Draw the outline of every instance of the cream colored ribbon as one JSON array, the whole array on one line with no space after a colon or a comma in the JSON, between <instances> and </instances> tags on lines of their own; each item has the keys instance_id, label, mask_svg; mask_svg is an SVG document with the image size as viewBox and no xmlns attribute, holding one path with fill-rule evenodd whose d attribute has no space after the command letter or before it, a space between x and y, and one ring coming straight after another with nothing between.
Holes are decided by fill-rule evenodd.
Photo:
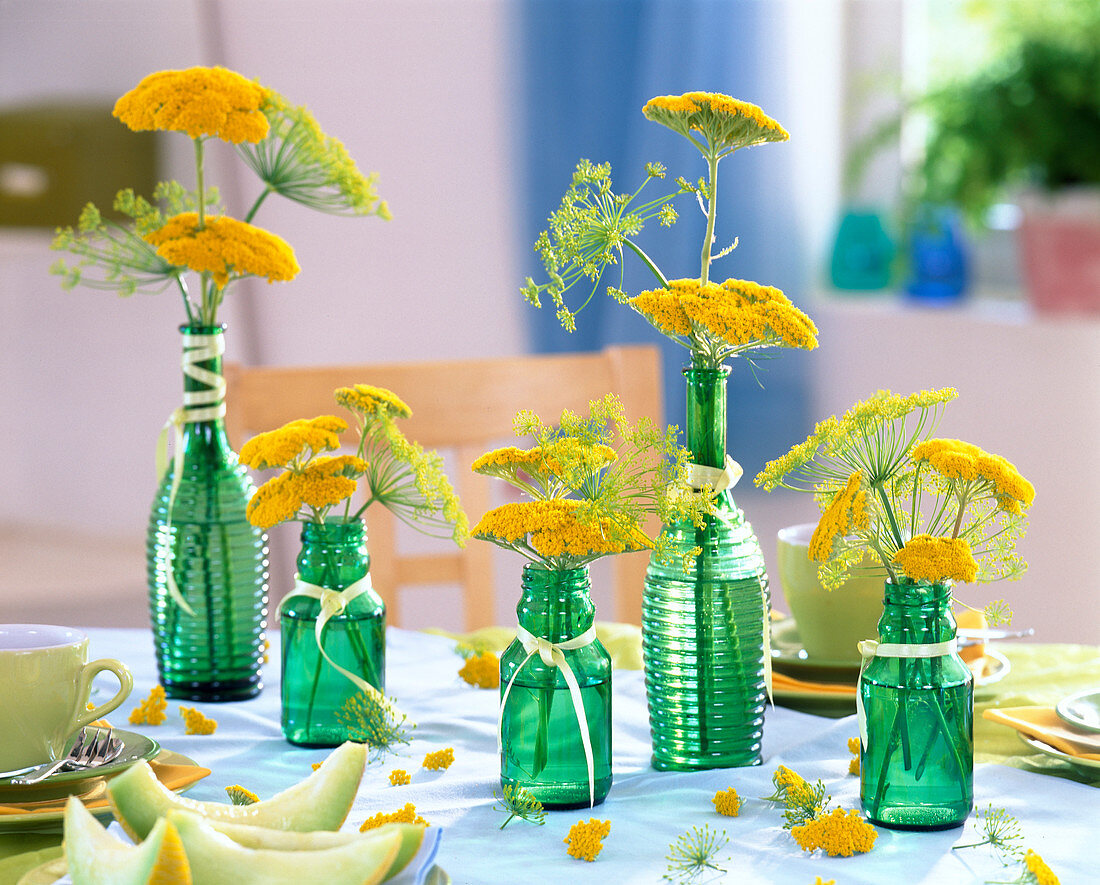
<instances>
[{"instance_id":1,"label":"cream colored ribbon","mask_svg":"<svg viewBox=\"0 0 1100 885\"><path fill-rule=\"evenodd\" d=\"M225 400L226 382L222 376L198 364L220 357L224 352L224 336L220 334L212 335L193 335L183 334L182 369L184 375L206 386L206 390L184 391L182 405L170 414L158 437L156 452L156 466L158 481L162 480L168 468L168 436L171 431L173 444L173 476L168 499L165 532L167 536L171 535L173 507L181 481L184 455L183 428L185 424L220 419L226 414ZM194 611L182 596L174 577L173 558L165 563L166 575L169 597L189 615L194 616Z\"/></svg>"},{"instance_id":2,"label":"cream colored ribbon","mask_svg":"<svg viewBox=\"0 0 1100 885\"><path fill-rule=\"evenodd\" d=\"M294 588L287 597L300 596L319 600L321 608L315 623L315 638L320 653L331 666L346 677L362 691L371 696L384 705L389 705L379 690L360 676L342 667L330 658L324 648L322 635L326 625L331 618L344 612L348 604L373 588L369 572L363 577L341 590L327 588L304 581L296 574Z\"/></svg>"},{"instance_id":3,"label":"cream colored ribbon","mask_svg":"<svg viewBox=\"0 0 1100 885\"><path fill-rule=\"evenodd\" d=\"M694 463L688 463L687 483L693 490L698 491L709 485L714 494L719 494L726 489L735 486L743 474L743 470L739 463L734 460L727 453L724 467L719 468L706 466Z\"/></svg>"},{"instance_id":4,"label":"cream colored ribbon","mask_svg":"<svg viewBox=\"0 0 1100 885\"><path fill-rule=\"evenodd\" d=\"M534 635L521 626L517 626L517 637L527 654L509 679L502 697L498 719L498 754L502 752L503 744L502 735L503 713L512 687L521 670L537 654L546 666L560 668L569 689L580 732L581 739L586 759L590 797L590 807L594 807L594 758L586 715L578 682L563 652L588 646L597 639L594 625L578 636L561 643L552 643L545 639Z\"/></svg>"},{"instance_id":5,"label":"cream colored ribbon","mask_svg":"<svg viewBox=\"0 0 1100 885\"><path fill-rule=\"evenodd\" d=\"M931 658L954 654L957 649L957 639L952 639L945 642L921 644L891 643L881 643L875 640L865 640L858 643L858 649L861 655L861 662L856 696L857 716L861 741L865 750L867 745L867 734L866 715L862 698L862 680L865 668L870 660L876 657L907 658Z\"/></svg>"}]
</instances>

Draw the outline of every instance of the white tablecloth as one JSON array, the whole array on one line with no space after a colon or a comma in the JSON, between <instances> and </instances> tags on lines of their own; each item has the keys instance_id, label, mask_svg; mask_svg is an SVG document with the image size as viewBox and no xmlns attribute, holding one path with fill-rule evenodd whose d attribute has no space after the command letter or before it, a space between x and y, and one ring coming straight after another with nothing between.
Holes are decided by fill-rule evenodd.
<instances>
[{"instance_id":1,"label":"white tablecloth","mask_svg":"<svg viewBox=\"0 0 1100 885\"><path fill-rule=\"evenodd\" d=\"M821 779L837 805L858 809L859 779L848 774L847 739L858 734L854 716L834 721L778 707L767 712L763 766L692 773L661 773L650 767L650 743L642 673L617 669L613 686L613 785L605 803L593 809L549 812L543 827L516 820L500 831L505 815L491 808L500 789L496 736L497 692L469 687L456 675L461 661L446 638L390 628L388 635L387 691L416 725L411 744L369 766L345 828L357 828L367 816L412 802L432 825L444 828L437 861L456 883L484 885L523 882L659 883L666 870L668 845L695 824L724 831L730 840L718 860L730 873L722 882L809 885L818 876L839 884L975 883L1012 877L986 848L952 851L952 846L978 840L973 815L964 828L924 834L881 829L871 853L844 859L804 853L783 828L779 808L758 798L772 793L771 775L781 763L811 780ZM275 632L263 693L250 701L218 704L169 700L167 723L157 727L125 725L128 714L156 683L151 637L146 630L92 629L90 655L119 657L132 668L136 684L131 698L109 718L116 726L140 731L211 769L212 774L188 791L196 799L226 801L225 786L239 783L265 798L302 779L329 751L293 747L280 732L278 644ZM975 774L976 807L1002 806L1019 819L1026 846L1040 853L1065 884L1100 882L1100 851L1097 846L1100 790L1071 781L996 765L978 765ZM568 857L563 841L572 823L592 816L612 822L602 853L593 864ZM185 736L179 704L197 707L220 723L214 736ZM711 800L716 791L733 786L745 802L738 818L716 815ZM435 772L419 768L425 752L453 746L456 761L448 770ZM387 776L393 768L405 768L413 776L410 786L391 787Z\"/></svg>"}]
</instances>

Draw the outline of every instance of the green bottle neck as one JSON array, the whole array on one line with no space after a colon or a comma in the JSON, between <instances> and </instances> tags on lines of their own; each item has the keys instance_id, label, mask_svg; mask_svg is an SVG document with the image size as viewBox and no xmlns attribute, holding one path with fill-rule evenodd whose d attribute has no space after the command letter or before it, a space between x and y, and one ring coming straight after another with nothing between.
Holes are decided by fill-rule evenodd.
<instances>
[{"instance_id":1,"label":"green bottle neck","mask_svg":"<svg viewBox=\"0 0 1100 885\"><path fill-rule=\"evenodd\" d=\"M521 598L516 610L520 626L533 635L555 643L563 642L580 635L592 626L595 609L590 597L590 580L587 566L565 570L547 569L533 563L526 563L523 569Z\"/></svg>"},{"instance_id":2,"label":"green bottle neck","mask_svg":"<svg viewBox=\"0 0 1100 885\"><path fill-rule=\"evenodd\" d=\"M730 370L728 366L713 368L700 368L691 365L683 370L686 381L686 447L691 453L693 462L703 466L721 468L725 466L727 421L727 383Z\"/></svg>"},{"instance_id":3,"label":"green bottle neck","mask_svg":"<svg viewBox=\"0 0 1100 885\"><path fill-rule=\"evenodd\" d=\"M956 624L951 606L952 600L951 585L914 582L895 583L887 581L885 587L883 613L879 622L880 642L914 644L928 644L948 641L956 637Z\"/></svg>"},{"instance_id":4,"label":"green bottle neck","mask_svg":"<svg viewBox=\"0 0 1100 885\"><path fill-rule=\"evenodd\" d=\"M224 390L222 357L225 326L185 326L180 327L183 356L183 436L185 453L193 457L213 453L220 455L231 451L225 429L224 412ZM204 352L210 355L200 358ZM221 412L220 416L214 417L216 412ZM189 402L189 398L199 402Z\"/></svg>"},{"instance_id":5,"label":"green bottle neck","mask_svg":"<svg viewBox=\"0 0 1100 885\"><path fill-rule=\"evenodd\" d=\"M328 520L324 523L303 522L301 534L301 549L297 558L298 577L305 582L334 590L342 590L364 577L369 572L370 558L366 543L365 527L361 520L345 520L337 518Z\"/></svg>"}]
</instances>

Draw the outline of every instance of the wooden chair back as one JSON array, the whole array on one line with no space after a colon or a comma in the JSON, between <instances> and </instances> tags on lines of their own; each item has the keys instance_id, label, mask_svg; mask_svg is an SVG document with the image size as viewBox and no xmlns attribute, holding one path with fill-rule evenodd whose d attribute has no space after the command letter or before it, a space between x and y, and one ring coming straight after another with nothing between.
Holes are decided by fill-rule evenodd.
<instances>
[{"instance_id":1,"label":"wooden chair back","mask_svg":"<svg viewBox=\"0 0 1100 885\"><path fill-rule=\"evenodd\" d=\"M228 388L226 425L231 444L238 450L251 435L280 426L297 418L343 413L332 399L335 388L363 383L392 390L410 406L413 415L400 423L404 434L427 448L453 451L457 466L450 478L473 525L491 505L490 480L467 469L476 458L494 446L514 444L513 417L520 409L530 409L546 421L554 421L564 407L586 413L590 401L612 392L621 398L631 421L646 416L662 424L663 398L659 349L654 346L617 346L598 352L428 362L297 367L250 367L228 363L224 367ZM396 543L396 520L382 507L370 507L366 513L373 583L387 605L389 623L401 626L401 607L396 590L410 585L459 585L462 593L466 631L493 624L497 620L492 545L472 538L463 550L450 544L444 554L402 554ZM642 587L648 555L644 552L611 557L615 620L640 624Z\"/></svg>"}]
</instances>

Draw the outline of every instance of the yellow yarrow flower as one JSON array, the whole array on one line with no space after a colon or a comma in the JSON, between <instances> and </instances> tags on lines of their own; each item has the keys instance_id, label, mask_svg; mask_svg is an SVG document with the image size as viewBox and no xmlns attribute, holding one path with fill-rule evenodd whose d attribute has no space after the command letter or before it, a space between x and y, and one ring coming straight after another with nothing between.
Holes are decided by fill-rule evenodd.
<instances>
[{"instance_id":1,"label":"yellow yarrow flower","mask_svg":"<svg viewBox=\"0 0 1100 885\"><path fill-rule=\"evenodd\" d=\"M269 90L233 71L219 67L193 67L188 69L159 71L146 76L131 90L118 99L112 114L133 131L163 130L184 132L194 139L212 136L231 143L258 142L268 134L269 124L263 110L271 94Z\"/></svg>"},{"instance_id":2,"label":"yellow yarrow flower","mask_svg":"<svg viewBox=\"0 0 1100 885\"><path fill-rule=\"evenodd\" d=\"M621 532L612 533L606 520L598 527L586 524L578 514L584 503L571 499L555 499L543 501L510 502L487 512L470 532L475 537L517 547L528 547L545 559L565 556L587 558L646 548L647 541L640 531L628 538L621 537Z\"/></svg>"},{"instance_id":3,"label":"yellow yarrow flower","mask_svg":"<svg viewBox=\"0 0 1100 885\"><path fill-rule=\"evenodd\" d=\"M738 816L742 802L735 788L731 787L724 791L717 791L712 801L718 814L726 816Z\"/></svg>"},{"instance_id":4,"label":"yellow yarrow flower","mask_svg":"<svg viewBox=\"0 0 1100 885\"><path fill-rule=\"evenodd\" d=\"M389 775L389 780L392 786L408 785L411 781L411 777L405 769L393 769Z\"/></svg>"},{"instance_id":5,"label":"yellow yarrow flower","mask_svg":"<svg viewBox=\"0 0 1100 885\"><path fill-rule=\"evenodd\" d=\"M409 418L412 413L410 408L393 392L384 388L363 384L357 384L351 387L341 387L334 392L335 399L338 404L352 411L371 416L388 415L395 418Z\"/></svg>"},{"instance_id":6,"label":"yellow yarrow flower","mask_svg":"<svg viewBox=\"0 0 1100 885\"><path fill-rule=\"evenodd\" d=\"M966 540L962 538L945 538L922 534L911 539L895 554L894 559L907 577L915 581L925 581L936 583L952 580L968 583L974 581L978 572L978 565Z\"/></svg>"},{"instance_id":7,"label":"yellow yarrow flower","mask_svg":"<svg viewBox=\"0 0 1100 885\"><path fill-rule=\"evenodd\" d=\"M166 719L166 712L167 704L165 690L160 684L153 686L148 697L141 701L139 705L130 714L128 721L132 724L145 724L153 726L163 724Z\"/></svg>"},{"instance_id":8,"label":"yellow yarrow flower","mask_svg":"<svg viewBox=\"0 0 1100 885\"><path fill-rule=\"evenodd\" d=\"M473 655L467 659L457 674L467 683L483 689L495 689L500 687L499 659L492 651L486 651L479 654Z\"/></svg>"},{"instance_id":9,"label":"yellow yarrow flower","mask_svg":"<svg viewBox=\"0 0 1100 885\"><path fill-rule=\"evenodd\" d=\"M323 452L335 450L340 447L339 435L348 429L347 423L336 416L319 416L312 419L300 419L289 422L277 429L261 433L251 438L242 446L238 458L240 462L253 469L261 470L286 467L301 460Z\"/></svg>"},{"instance_id":10,"label":"yellow yarrow flower","mask_svg":"<svg viewBox=\"0 0 1100 885\"><path fill-rule=\"evenodd\" d=\"M206 717L203 713L196 708L191 708L180 706L180 713L185 723L185 735L207 735L214 734L218 723L214 719Z\"/></svg>"},{"instance_id":11,"label":"yellow yarrow flower","mask_svg":"<svg viewBox=\"0 0 1100 885\"><path fill-rule=\"evenodd\" d=\"M877 830L865 821L856 810L834 809L831 813L822 815L801 825L792 827L791 832L792 836L802 849L809 852L819 849L823 850L830 856L840 856L849 857L856 853L866 853L872 849L877 838Z\"/></svg>"},{"instance_id":12,"label":"yellow yarrow flower","mask_svg":"<svg viewBox=\"0 0 1100 885\"><path fill-rule=\"evenodd\" d=\"M818 562L825 562L832 558L838 545L850 534L867 529L869 524L867 489L862 472L857 472L850 476L845 487L835 494L830 504L825 509L811 538L808 550L808 557Z\"/></svg>"},{"instance_id":13,"label":"yellow yarrow flower","mask_svg":"<svg viewBox=\"0 0 1100 885\"><path fill-rule=\"evenodd\" d=\"M925 462L947 479L968 482L985 481L991 488L999 508L1018 514L1024 506L1029 506L1034 500L1035 490L1031 483L1024 479L1015 466L1001 456L988 453L975 445L955 439L931 439L914 446L912 458L915 463Z\"/></svg>"},{"instance_id":14,"label":"yellow yarrow flower","mask_svg":"<svg viewBox=\"0 0 1100 885\"><path fill-rule=\"evenodd\" d=\"M1030 849L1026 853L1024 859L1024 863L1038 885L1060 885L1060 880L1055 874L1037 853Z\"/></svg>"},{"instance_id":15,"label":"yellow yarrow flower","mask_svg":"<svg viewBox=\"0 0 1100 885\"><path fill-rule=\"evenodd\" d=\"M359 829L361 833L376 828L388 823L410 823L429 826L428 821L418 814L414 803L405 803L402 808L390 813L380 812L365 820Z\"/></svg>"},{"instance_id":16,"label":"yellow yarrow flower","mask_svg":"<svg viewBox=\"0 0 1100 885\"><path fill-rule=\"evenodd\" d=\"M587 822L579 821L571 826L568 834L563 841L569 845L567 852L569 856L590 862L594 861L602 850L602 840L608 836L610 831L610 821L591 818Z\"/></svg>"},{"instance_id":17,"label":"yellow yarrow flower","mask_svg":"<svg viewBox=\"0 0 1100 885\"><path fill-rule=\"evenodd\" d=\"M849 761L849 774L856 775L860 774L860 758L862 750L860 739L858 737L848 738L847 746L854 758Z\"/></svg>"},{"instance_id":18,"label":"yellow yarrow flower","mask_svg":"<svg viewBox=\"0 0 1100 885\"><path fill-rule=\"evenodd\" d=\"M449 747L444 749L427 753L422 762L422 767L428 770L444 770L450 767L454 761L454 749Z\"/></svg>"},{"instance_id":19,"label":"yellow yarrow flower","mask_svg":"<svg viewBox=\"0 0 1100 885\"><path fill-rule=\"evenodd\" d=\"M781 142L789 139L789 134L779 123L764 113L759 106L719 93L701 92L690 92L675 96L658 96L649 100L643 108L643 115L687 137L692 130L701 133L711 148L724 154L748 146L770 142Z\"/></svg>"},{"instance_id":20,"label":"yellow yarrow flower","mask_svg":"<svg viewBox=\"0 0 1100 885\"><path fill-rule=\"evenodd\" d=\"M224 788L229 797L231 804L239 806L254 804L260 801L258 796L252 791L240 785L234 785Z\"/></svg>"},{"instance_id":21,"label":"yellow yarrow flower","mask_svg":"<svg viewBox=\"0 0 1100 885\"><path fill-rule=\"evenodd\" d=\"M292 280L300 270L292 247L280 237L263 229L227 216L207 217L200 228L197 212L184 212L168 218L162 227L145 235L142 239L157 248L157 255L176 266L184 267L199 273L210 273L216 287L223 290L232 279L248 276L265 277L269 283Z\"/></svg>"},{"instance_id":22,"label":"yellow yarrow flower","mask_svg":"<svg viewBox=\"0 0 1100 885\"><path fill-rule=\"evenodd\" d=\"M247 505L246 514L252 524L265 529L281 522L294 520L305 505L316 511L322 511L350 497L357 489L357 480L367 469L367 463L353 455L315 457L304 468L288 470L267 481L258 488Z\"/></svg>"}]
</instances>

